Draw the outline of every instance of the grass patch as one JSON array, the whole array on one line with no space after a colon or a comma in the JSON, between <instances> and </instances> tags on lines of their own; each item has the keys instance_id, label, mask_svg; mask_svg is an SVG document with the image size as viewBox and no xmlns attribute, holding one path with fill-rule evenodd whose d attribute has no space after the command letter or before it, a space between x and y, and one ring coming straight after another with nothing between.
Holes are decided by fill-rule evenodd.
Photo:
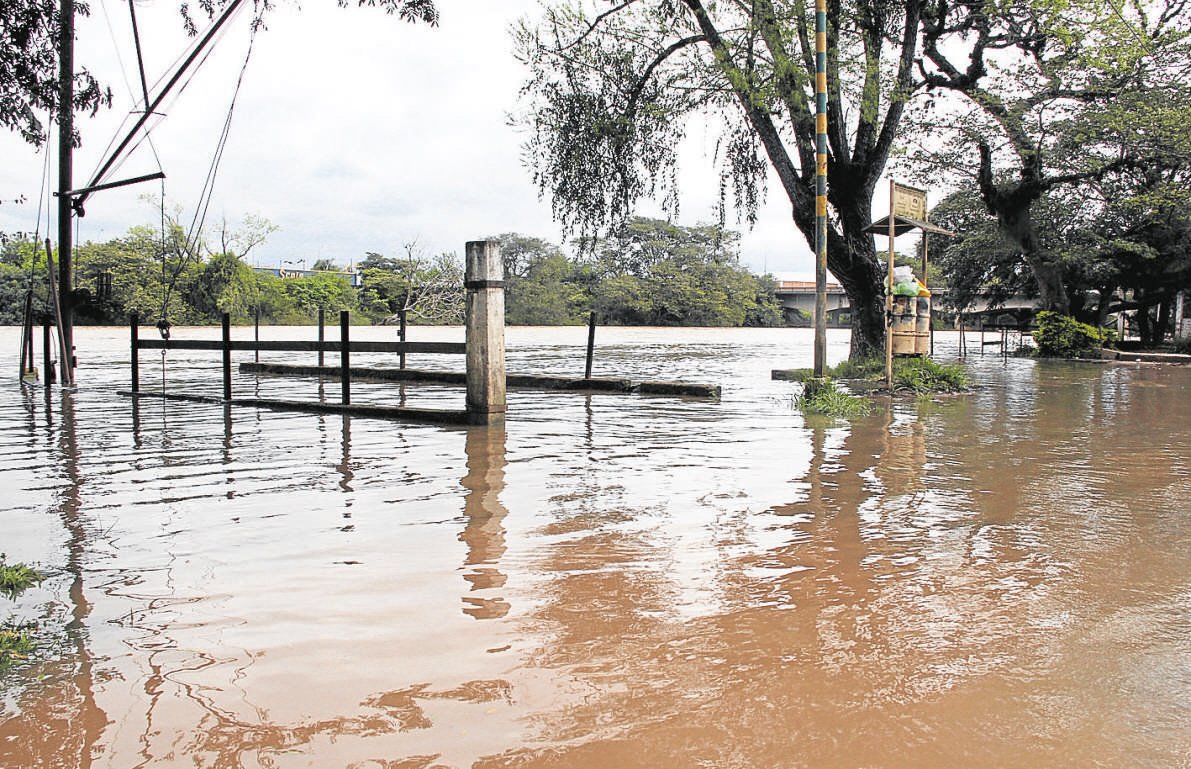
<instances>
[{"instance_id":1,"label":"grass patch","mask_svg":"<svg viewBox=\"0 0 1191 769\"><path fill-rule=\"evenodd\" d=\"M859 361L845 360L836 366L828 369L828 375L839 379L850 379L872 381L884 380L885 374L885 365L883 359L875 358L869 358ZM894 359L895 371L900 359Z\"/></svg>"},{"instance_id":2,"label":"grass patch","mask_svg":"<svg viewBox=\"0 0 1191 769\"><path fill-rule=\"evenodd\" d=\"M39 572L24 564L9 564L5 562L4 555L0 553L0 594L6 595L10 599L14 599L25 590L41 582L45 578Z\"/></svg>"},{"instance_id":3,"label":"grass patch","mask_svg":"<svg viewBox=\"0 0 1191 769\"><path fill-rule=\"evenodd\" d=\"M30 634L23 629L13 628L0 628L0 671L5 670L13 665L28 659L35 649L35 644Z\"/></svg>"},{"instance_id":4,"label":"grass patch","mask_svg":"<svg viewBox=\"0 0 1191 769\"><path fill-rule=\"evenodd\" d=\"M970 388L970 379L963 364L940 364L928 358L894 358L893 363L893 390L898 391L907 391L919 394L959 392ZM858 361L845 361L827 371L833 378L881 382L885 380L885 362L877 357Z\"/></svg>"},{"instance_id":5,"label":"grass patch","mask_svg":"<svg viewBox=\"0 0 1191 769\"><path fill-rule=\"evenodd\" d=\"M919 394L959 392L968 389L970 382L966 369L961 364L940 364L926 358L897 359L894 368L894 390L908 390Z\"/></svg>"},{"instance_id":6,"label":"grass patch","mask_svg":"<svg viewBox=\"0 0 1191 769\"><path fill-rule=\"evenodd\" d=\"M803 392L795 398L795 406L805 414L817 414L848 419L864 417L872 412L872 403L866 398L851 395L839 389L838 385L829 378L817 379L807 376L803 381Z\"/></svg>"}]
</instances>

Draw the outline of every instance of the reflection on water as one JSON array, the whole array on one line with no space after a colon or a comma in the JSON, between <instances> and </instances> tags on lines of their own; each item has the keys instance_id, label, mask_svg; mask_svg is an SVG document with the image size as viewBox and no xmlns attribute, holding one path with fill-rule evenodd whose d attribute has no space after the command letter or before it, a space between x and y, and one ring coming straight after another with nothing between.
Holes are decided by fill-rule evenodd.
<instances>
[{"instance_id":1,"label":"reflection on water","mask_svg":"<svg viewBox=\"0 0 1191 769\"><path fill-rule=\"evenodd\" d=\"M855 424L806 422L790 408L790 385L768 381L768 370L811 355L805 331L603 330L596 366L603 373L719 381L723 402L512 391L506 429L433 427L327 415L278 414L200 404L122 401L124 334L84 330L94 369L79 392L0 391L0 462L8 558L39 563L52 577L12 609L17 620L39 620L45 658L0 679L0 767L406 767L1184 767L1191 752L1191 402L1189 369L973 360L982 387L971 395L932 402L900 401ZM565 373L582 364L584 331L510 329L511 368ZM462 396L450 389L360 384L362 400L440 407ZM320 381L239 377L236 387L265 396L330 397ZM217 368L199 358L170 360L170 386L218 389ZM954 335L940 334L939 351L954 349Z\"/></svg>"}]
</instances>

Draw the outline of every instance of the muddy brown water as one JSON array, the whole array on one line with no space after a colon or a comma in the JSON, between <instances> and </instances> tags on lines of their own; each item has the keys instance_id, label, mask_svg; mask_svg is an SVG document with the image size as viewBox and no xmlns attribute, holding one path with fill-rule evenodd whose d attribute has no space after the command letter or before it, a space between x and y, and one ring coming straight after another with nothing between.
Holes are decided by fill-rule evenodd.
<instances>
[{"instance_id":1,"label":"muddy brown water","mask_svg":"<svg viewBox=\"0 0 1191 769\"><path fill-rule=\"evenodd\" d=\"M133 404L114 393L128 384L126 330L82 329L78 392L0 390L0 553L41 567L50 578L14 603L0 597L0 620L38 622L40 660L0 675L0 767L337 767L379 769L446 767L1191 768L1191 368L968 358L978 391L937 401L900 400L853 424L808 421L791 408L792 384L769 381L769 369L807 364L812 337L804 330L600 329L596 374L721 382L723 401L513 391L505 430L466 429L161 401ZM510 370L581 374L585 329L510 329ZM460 408L459 388L358 383L355 401ZM219 394L217 355L169 356L164 373L169 390ZM236 375L236 393L318 398L319 382ZM161 360L144 354L143 384L160 387ZM457 329L414 329L411 339L456 339ZM2 328L0 339L15 370L17 332ZM830 358L846 356L847 335L832 332ZM264 338L310 336L310 329L267 329ZM955 353L955 335L939 334L939 357ZM458 368L462 361L429 358L410 365ZM366 329L358 337L387 338L392 329Z\"/></svg>"}]
</instances>

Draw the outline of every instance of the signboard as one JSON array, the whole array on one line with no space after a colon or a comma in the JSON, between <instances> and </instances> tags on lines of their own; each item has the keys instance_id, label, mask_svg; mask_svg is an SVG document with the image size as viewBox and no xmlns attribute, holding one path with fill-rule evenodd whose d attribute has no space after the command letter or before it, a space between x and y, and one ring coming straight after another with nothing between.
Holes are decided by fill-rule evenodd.
<instances>
[{"instance_id":1,"label":"signboard","mask_svg":"<svg viewBox=\"0 0 1191 769\"><path fill-rule=\"evenodd\" d=\"M891 189L892 198L891 203L891 210L893 215L918 221L926 221L927 204L926 191L892 182Z\"/></svg>"}]
</instances>

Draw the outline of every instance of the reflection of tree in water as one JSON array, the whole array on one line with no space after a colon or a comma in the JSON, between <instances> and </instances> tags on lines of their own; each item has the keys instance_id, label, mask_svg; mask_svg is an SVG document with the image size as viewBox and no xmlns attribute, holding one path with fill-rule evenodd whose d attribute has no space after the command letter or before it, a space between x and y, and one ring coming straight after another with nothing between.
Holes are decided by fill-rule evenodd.
<instances>
[{"instance_id":1,"label":"reflection of tree in water","mask_svg":"<svg viewBox=\"0 0 1191 769\"><path fill-rule=\"evenodd\" d=\"M23 681L39 683L26 686L16 695L19 714L0 723L0 765L16 767L91 767L98 739L109 719L96 703L94 692L96 674L86 622L92 608L85 593L84 568L90 536L82 508L80 455L73 393L63 390L55 442L47 446L52 463L62 472L64 484L52 506L67 532L64 572L68 581L69 618L61 630L56 624L64 619L52 606L43 614L39 631L39 660L20 673ZM45 392L46 443L55 438L55 417L50 391ZM38 434L33 403L30 399L30 437Z\"/></svg>"}]
</instances>

